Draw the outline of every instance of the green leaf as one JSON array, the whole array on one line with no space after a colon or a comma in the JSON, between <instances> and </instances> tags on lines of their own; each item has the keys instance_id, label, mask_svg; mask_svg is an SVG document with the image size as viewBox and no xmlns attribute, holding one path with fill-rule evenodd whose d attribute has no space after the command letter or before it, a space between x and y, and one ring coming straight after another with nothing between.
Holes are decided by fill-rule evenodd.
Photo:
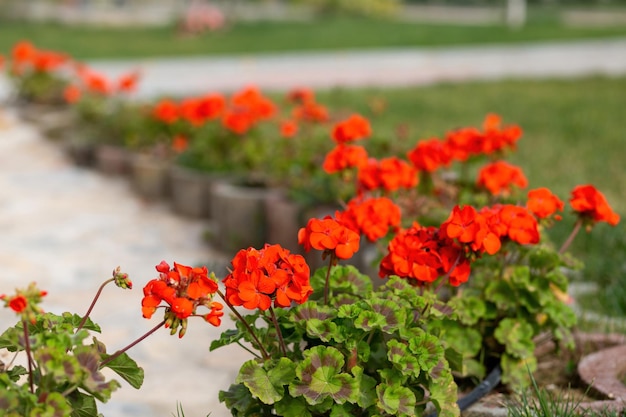
<instances>
[{"instance_id":1,"label":"green leaf","mask_svg":"<svg viewBox=\"0 0 626 417\"><path fill-rule=\"evenodd\" d=\"M4 372L7 374L11 381L16 382L19 380L22 375L26 375L28 374L28 370L24 367L20 365L16 365Z\"/></svg>"},{"instance_id":2,"label":"green leaf","mask_svg":"<svg viewBox=\"0 0 626 417\"><path fill-rule=\"evenodd\" d=\"M535 346L532 340L534 335L533 328L529 323L520 319L512 318L506 318L499 323L494 333L496 340L505 346L506 352L511 355L518 358L525 358L533 355Z\"/></svg>"},{"instance_id":3,"label":"green leaf","mask_svg":"<svg viewBox=\"0 0 626 417\"><path fill-rule=\"evenodd\" d=\"M142 386L144 378L144 372L143 368L139 367L135 361L129 357L126 353L123 353L106 364L105 367L109 368L130 384L134 388L138 389ZM110 355L104 355L102 359L106 359Z\"/></svg>"},{"instance_id":4,"label":"green leaf","mask_svg":"<svg viewBox=\"0 0 626 417\"><path fill-rule=\"evenodd\" d=\"M304 359L297 365L296 374L299 380L292 383L289 387L289 392L294 397L303 396L310 405L319 404L327 398L331 398L335 402L341 404L347 401L353 403L358 400L358 385L351 375L341 372L345 362L342 354L336 348L324 346L316 346L304 352Z\"/></svg>"},{"instance_id":5,"label":"green leaf","mask_svg":"<svg viewBox=\"0 0 626 417\"><path fill-rule=\"evenodd\" d=\"M463 355L456 350L452 348L446 348L444 355L450 367L453 371L462 372L464 371L464 366Z\"/></svg>"},{"instance_id":6,"label":"green leaf","mask_svg":"<svg viewBox=\"0 0 626 417\"><path fill-rule=\"evenodd\" d=\"M411 338L408 345L410 349L419 364L420 368L424 371L428 373L432 372L435 367L444 359L444 349L439 339L434 336L422 331L421 333Z\"/></svg>"},{"instance_id":7,"label":"green leaf","mask_svg":"<svg viewBox=\"0 0 626 417\"><path fill-rule=\"evenodd\" d=\"M392 339L387 343L388 349L387 355L390 362L400 371L405 374L409 374L415 377L419 377L421 371L419 362L415 356L409 352L408 346L401 342Z\"/></svg>"},{"instance_id":8,"label":"green leaf","mask_svg":"<svg viewBox=\"0 0 626 417\"><path fill-rule=\"evenodd\" d=\"M523 359L514 357L505 353L501 356L502 378L502 383L509 385L515 388L522 388L528 385L530 381L529 373L533 373L537 366L536 356L532 355Z\"/></svg>"},{"instance_id":9,"label":"green leaf","mask_svg":"<svg viewBox=\"0 0 626 417\"><path fill-rule=\"evenodd\" d=\"M238 329L228 329L221 334L219 339L213 340L210 345L209 351L213 351L221 347L229 345L238 341L243 338L243 333Z\"/></svg>"},{"instance_id":10,"label":"green leaf","mask_svg":"<svg viewBox=\"0 0 626 417\"><path fill-rule=\"evenodd\" d=\"M355 327L368 331L379 329L386 333L392 334L406 323L406 310L397 308L397 304L391 301L374 298L366 302L367 307L360 312L354 323Z\"/></svg>"},{"instance_id":11,"label":"green leaf","mask_svg":"<svg viewBox=\"0 0 626 417\"><path fill-rule=\"evenodd\" d=\"M410 416L416 416L415 411L416 401L415 394L409 388L395 385L392 386L382 383L377 386L376 390L378 398L378 407L385 412L394 415L398 414Z\"/></svg>"},{"instance_id":12,"label":"green leaf","mask_svg":"<svg viewBox=\"0 0 626 417\"><path fill-rule=\"evenodd\" d=\"M284 394L284 386L290 383L295 378L295 365L289 358L281 358L272 369L267 370L255 360L249 360L243 364L236 379L236 383L243 383L250 391L255 396L261 401L266 404L273 404L283 398Z\"/></svg>"},{"instance_id":13,"label":"green leaf","mask_svg":"<svg viewBox=\"0 0 626 417\"><path fill-rule=\"evenodd\" d=\"M97 416L98 414L96 402L94 397L80 392L76 390L71 393L68 397L68 399L71 405L72 409L71 417L90 417Z\"/></svg>"},{"instance_id":14,"label":"green leaf","mask_svg":"<svg viewBox=\"0 0 626 417\"><path fill-rule=\"evenodd\" d=\"M83 318L77 314L72 314L68 312L64 312L62 315L62 322L70 325L74 329L78 327ZM82 328L88 330L97 331L95 332L101 333L101 327L95 323L88 317L84 324Z\"/></svg>"},{"instance_id":15,"label":"green leaf","mask_svg":"<svg viewBox=\"0 0 626 417\"><path fill-rule=\"evenodd\" d=\"M224 403L234 416L241 415L251 415L248 411L253 409L255 407L256 403L249 390L242 384L231 384L228 391L220 391L218 395L219 401Z\"/></svg>"},{"instance_id":16,"label":"green leaf","mask_svg":"<svg viewBox=\"0 0 626 417\"><path fill-rule=\"evenodd\" d=\"M119 388L120 384L114 380L106 381L105 377L99 370L100 359L101 357L95 346L82 346L74 350L74 355L85 372L85 376L80 386L101 402L105 402L109 400L112 392Z\"/></svg>"},{"instance_id":17,"label":"green leaf","mask_svg":"<svg viewBox=\"0 0 626 417\"><path fill-rule=\"evenodd\" d=\"M362 409L366 409L371 406L375 404L377 400L376 387L377 381L372 377L363 373L363 369L359 366L355 366L351 370L358 384L358 390L359 396L357 403Z\"/></svg>"},{"instance_id":18,"label":"green leaf","mask_svg":"<svg viewBox=\"0 0 626 417\"><path fill-rule=\"evenodd\" d=\"M448 367L444 368L437 378L432 379L428 386L430 397L430 399L438 410L438 416L443 417L455 417L460 415L460 411L458 405L456 404L457 398L457 386Z\"/></svg>"},{"instance_id":19,"label":"green leaf","mask_svg":"<svg viewBox=\"0 0 626 417\"><path fill-rule=\"evenodd\" d=\"M280 401L275 404L276 414L283 417L312 417L309 407L303 397L294 398L286 394Z\"/></svg>"}]
</instances>

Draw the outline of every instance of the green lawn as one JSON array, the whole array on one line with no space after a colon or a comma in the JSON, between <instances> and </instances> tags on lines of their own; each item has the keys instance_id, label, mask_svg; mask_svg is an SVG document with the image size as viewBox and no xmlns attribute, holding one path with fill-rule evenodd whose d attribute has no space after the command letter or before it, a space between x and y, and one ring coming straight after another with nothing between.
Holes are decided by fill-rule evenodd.
<instances>
[{"instance_id":1,"label":"green lawn","mask_svg":"<svg viewBox=\"0 0 626 417\"><path fill-rule=\"evenodd\" d=\"M401 47L435 47L473 44L526 42L530 41L587 39L621 36L626 36L626 27L588 28L575 28L563 26L558 20L544 14L534 19L522 30L511 30L504 26L477 26L432 25L381 20L370 20L350 18L329 18L311 22L281 22L239 23L222 32L196 37L182 37L177 35L172 27L107 29L88 27L73 27L54 24L38 24L19 22L0 22L0 51L7 52L16 41L27 38L42 48L62 50L79 59L144 57L184 55L253 53L267 52L331 50L352 48Z\"/></svg>"},{"instance_id":2,"label":"green lawn","mask_svg":"<svg viewBox=\"0 0 626 417\"><path fill-rule=\"evenodd\" d=\"M590 235L582 231L572 248L587 265L584 279L597 282L603 290L601 295L585 302L610 314L626 316L626 197L623 192L626 188L626 134L624 128L624 110L626 106L626 78L607 78L597 77L574 80L480 82L397 89L338 90L319 94L320 100L335 109L356 110L372 117L374 133L372 140L382 142L392 138L392 147L398 151L411 147L418 139L443 136L446 131L461 126L478 126L487 112L495 112L501 115L506 123L520 124L524 131L524 136L519 142L518 151L510 157L511 162L521 166L529 179L531 188L548 186L564 200L568 199L570 190L577 184L592 183L604 193L612 207L622 215L622 222L616 228L600 223ZM565 221L553 230L553 241L562 243L571 230L572 222ZM372 116L370 104L381 100L386 103L386 111L380 116ZM409 138L402 141L394 139L399 125L408 130Z\"/></svg>"}]
</instances>

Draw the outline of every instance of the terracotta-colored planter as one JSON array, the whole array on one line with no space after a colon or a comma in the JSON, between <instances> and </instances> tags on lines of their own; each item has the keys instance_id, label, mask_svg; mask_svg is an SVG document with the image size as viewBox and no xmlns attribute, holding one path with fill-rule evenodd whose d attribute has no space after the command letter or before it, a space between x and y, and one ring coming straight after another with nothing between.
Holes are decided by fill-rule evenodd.
<instances>
[{"instance_id":1,"label":"terracotta-colored planter","mask_svg":"<svg viewBox=\"0 0 626 417\"><path fill-rule=\"evenodd\" d=\"M142 154L134 154L132 160L132 185L134 190L142 197L149 200L156 200L168 198L170 189L169 183L170 177L170 164L168 161L148 155Z\"/></svg>"}]
</instances>

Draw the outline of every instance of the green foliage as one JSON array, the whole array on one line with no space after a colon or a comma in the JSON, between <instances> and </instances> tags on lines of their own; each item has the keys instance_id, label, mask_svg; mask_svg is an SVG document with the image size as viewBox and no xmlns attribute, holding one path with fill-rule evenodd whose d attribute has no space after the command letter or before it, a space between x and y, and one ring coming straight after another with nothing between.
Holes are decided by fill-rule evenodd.
<instances>
[{"instance_id":1,"label":"green foliage","mask_svg":"<svg viewBox=\"0 0 626 417\"><path fill-rule=\"evenodd\" d=\"M0 349L5 349L10 352L23 353L32 357L27 367L17 365L6 368L0 368L0 409L10 410L9 416L55 416L92 417L98 415L96 401L107 402L120 385L116 380L107 378L101 371L104 366L114 371L135 388L139 388L143 382L143 370L125 353L107 356L105 346L94 337L88 343L87 339L91 332L100 333L100 327L88 318L67 312L60 315L49 313L37 313L32 322L26 319L28 313L23 313L22 319L13 326L6 329L0 336Z\"/></svg>"},{"instance_id":2,"label":"green foliage","mask_svg":"<svg viewBox=\"0 0 626 417\"><path fill-rule=\"evenodd\" d=\"M237 416L251 416L264 410L274 410L280 415L291 416L422 415L428 402L432 402L442 415L455 416L459 413L456 403L456 388L445 350L439 338L429 330L431 322L443 317L434 300L423 297L402 279L393 278L377 290L373 290L370 278L359 273L354 267L333 267L329 279L332 292L327 305L321 300L310 300L278 316L278 325L285 335L287 350L285 357L279 348L276 337L264 338L263 333L274 327L268 315L253 315L255 319L246 319L251 325L259 318L267 322L267 326L254 326L255 332L259 330L266 350L273 357L267 360L257 359L246 362L241 368L235 385L220 393L220 400ZM215 346L223 346L246 337L227 330ZM327 268L320 268L314 276L313 282L322 284ZM238 332L245 333L245 328L238 328ZM420 315L414 314L419 307Z\"/></svg>"}]
</instances>

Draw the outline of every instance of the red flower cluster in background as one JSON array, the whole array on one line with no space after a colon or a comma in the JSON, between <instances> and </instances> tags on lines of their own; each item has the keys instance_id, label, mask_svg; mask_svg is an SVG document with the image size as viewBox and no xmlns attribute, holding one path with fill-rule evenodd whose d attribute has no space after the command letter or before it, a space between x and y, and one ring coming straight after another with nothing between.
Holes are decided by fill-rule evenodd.
<instances>
[{"instance_id":1,"label":"red flower cluster in background","mask_svg":"<svg viewBox=\"0 0 626 417\"><path fill-rule=\"evenodd\" d=\"M233 270L223 280L226 290L225 296L228 303L234 306L242 306L248 309L257 309L266 310L271 307L273 301L275 307L289 307L293 301L300 304L306 301L313 290L309 283L310 275L310 269L301 255L293 254L279 245L267 245L262 249L258 250L253 248L243 249L236 254L232 261Z\"/></svg>"},{"instance_id":2,"label":"red flower cluster in background","mask_svg":"<svg viewBox=\"0 0 626 417\"><path fill-rule=\"evenodd\" d=\"M613 211L606 200L605 196L592 185L579 185L572 190L571 194L570 203L573 209L580 214L584 218L596 222L606 222L613 226L617 225L620 219L619 215Z\"/></svg>"},{"instance_id":3,"label":"red flower cluster in background","mask_svg":"<svg viewBox=\"0 0 626 417\"><path fill-rule=\"evenodd\" d=\"M370 158L367 164L361 167L358 173L358 185L360 191L371 191L380 189L386 192L392 192L402 188L410 189L416 186L418 182L417 170L408 163L396 157L391 157L378 160Z\"/></svg>"},{"instance_id":4,"label":"red flower cluster in background","mask_svg":"<svg viewBox=\"0 0 626 417\"><path fill-rule=\"evenodd\" d=\"M526 188L528 185L528 181L520 168L504 161L496 161L481 168L478 174L477 185L486 189L493 195L509 195L512 191L512 187L516 186L520 188Z\"/></svg>"},{"instance_id":5,"label":"red flower cluster in background","mask_svg":"<svg viewBox=\"0 0 626 417\"><path fill-rule=\"evenodd\" d=\"M209 309L209 313L203 315L204 319L215 326L220 326L223 306L218 302L211 301L218 288L218 283L209 276L206 266L194 268L176 263L172 268L164 261L155 267L159 273L159 277L148 282L143 290L144 296L142 300L142 313L145 318L150 319L162 302L166 302L166 318L170 311L178 320L184 320L193 315L197 315L196 311L199 306L203 306Z\"/></svg>"},{"instance_id":6,"label":"red flower cluster in background","mask_svg":"<svg viewBox=\"0 0 626 417\"><path fill-rule=\"evenodd\" d=\"M464 249L451 239L446 237L435 227L423 227L415 223L410 227L399 231L388 244L388 252L380 263L379 277L383 278L390 275L395 275L408 279L417 285L422 285L435 282L440 276L447 276L451 285L457 286L469 279L470 269L470 264L464 253Z\"/></svg>"},{"instance_id":7,"label":"red flower cluster in background","mask_svg":"<svg viewBox=\"0 0 626 417\"><path fill-rule=\"evenodd\" d=\"M395 230L400 226L401 216L400 208L391 200L385 197L380 198L354 199L349 202L345 210L336 212L335 217L337 221L359 234L365 235L369 241L374 242L387 235L390 229Z\"/></svg>"},{"instance_id":8,"label":"red flower cluster in background","mask_svg":"<svg viewBox=\"0 0 626 417\"><path fill-rule=\"evenodd\" d=\"M40 72L50 72L60 70L71 61L67 54L54 51L36 48L33 44L27 41L20 41L14 45L11 55L12 63L10 70L14 73L19 75L25 71L32 70Z\"/></svg>"},{"instance_id":9,"label":"red flower cluster in background","mask_svg":"<svg viewBox=\"0 0 626 417\"><path fill-rule=\"evenodd\" d=\"M349 259L359 250L360 242L360 238L359 234L345 225L327 215L324 219L318 219L314 218L310 219L305 227L300 229L298 235L298 241L304 248L307 253L312 249L320 250L329 253L337 259Z\"/></svg>"},{"instance_id":10,"label":"red flower cluster in background","mask_svg":"<svg viewBox=\"0 0 626 417\"><path fill-rule=\"evenodd\" d=\"M369 121L359 114L353 114L348 118L336 124L333 129L331 135L334 141L338 144L343 144L357 140L366 138L371 135L371 129Z\"/></svg>"},{"instance_id":11,"label":"red flower cluster in background","mask_svg":"<svg viewBox=\"0 0 626 417\"><path fill-rule=\"evenodd\" d=\"M558 211L563 211L564 205L563 201L553 194L549 189L543 187L528 191L528 200L526 206L537 218L542 219L547 218L554 215L554 220L560 220L561 216L555 213Z\"/></svg>"},{"instance_id":12,"label":"red flower cluster in background","mask_svg":"<svg viewBox=\"0 0 626 417\"><path fill-rule=\"evenodd\" d=\"M433 138L418 142L416 146L406 154L409 159L419 171L432 172L440 168L447 166L453 161L463 162L474 156L483 155L491 155L502 152L507 149L514 149L518 140L523 135L520 127L516 125L501 127L501 117L490 113L485 119L482 130L471 127L461 128L447 133L444 140Z\"/></svg>"}]
</instances>

